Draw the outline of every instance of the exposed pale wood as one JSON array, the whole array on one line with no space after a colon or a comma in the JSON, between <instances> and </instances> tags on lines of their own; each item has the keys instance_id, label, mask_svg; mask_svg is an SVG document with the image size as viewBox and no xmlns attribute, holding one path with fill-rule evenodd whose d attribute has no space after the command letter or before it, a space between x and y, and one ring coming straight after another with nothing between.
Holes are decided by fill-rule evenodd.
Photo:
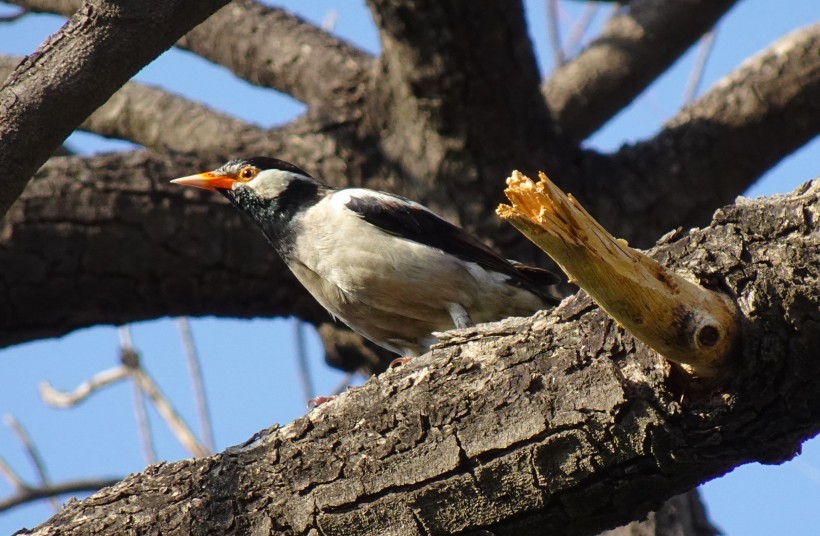
<instances>
[{"instance_id":1,"label":"exposed pale wood","mask_svg":"<svg viewBox=\"0 0 820 536\"><path fill-rule=\"evenodd\" d=\"M505 194L513 205L500 205L497 212L555 260L574 282L582 288L603 308L634 335L667 358L682 365L699 376L716 376L721 370L721 364L732 348L738 332L737 308L727 295L704 288L629 246L625 241L616 239L599 224L573 197L565 194L541 172L538 184L515 170L508 179Z\"/></svg>"}]
</instances>

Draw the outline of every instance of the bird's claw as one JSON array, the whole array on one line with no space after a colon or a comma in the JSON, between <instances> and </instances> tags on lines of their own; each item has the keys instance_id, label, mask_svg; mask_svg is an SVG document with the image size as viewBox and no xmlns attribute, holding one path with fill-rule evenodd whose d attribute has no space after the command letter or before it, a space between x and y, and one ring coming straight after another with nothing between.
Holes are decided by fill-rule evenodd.
<instances>
[{"instance_id":1,"label":"bird's claw","mask_svg":"<svg viewBox=\"0 0 820 536\"><path fill-rule=\"evenodd\" d=\"M413 358L410 357L400 357L395 359L389 364L389 368L391 369L402 365L408 362Z\"/></svg>"},{"instance_id":2,"label":"bird's claw","mask_svg":"<svg viewBox=\"0 0 820 536\"><path fill-rule=\"evenodd\" d=\"M330 401L334 400L338 395L332 395L330 396L319 396L309 399L307 403L308 408L312 409L318 407L323 404Z\"/></svg>"}]
</instances>

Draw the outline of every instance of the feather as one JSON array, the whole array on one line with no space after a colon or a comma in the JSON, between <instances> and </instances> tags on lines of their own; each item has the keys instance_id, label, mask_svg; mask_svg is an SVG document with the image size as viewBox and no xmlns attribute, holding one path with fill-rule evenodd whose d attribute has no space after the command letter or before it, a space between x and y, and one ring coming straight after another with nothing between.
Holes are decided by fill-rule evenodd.
<instances>
[{"instance_id":1,"label":"feather","mask_svg":"<svg viewBox=\"0 0 820 536\"><path fill-rule=\"evenodd\" d=\"M550 272L536 268L515 264L502 257L469 233L441 218L420 204L396 195L360 189L349 189L337 192L333 195L346 194L344 206L369 223L389 234L441 250L464 261L476 263L484 269L502 274L508 277L511 283L522 287L538 295L550 303L557 303L556 299L546 291L546 286L555 283L557 278Z\"/></svg>"}]
</instances>

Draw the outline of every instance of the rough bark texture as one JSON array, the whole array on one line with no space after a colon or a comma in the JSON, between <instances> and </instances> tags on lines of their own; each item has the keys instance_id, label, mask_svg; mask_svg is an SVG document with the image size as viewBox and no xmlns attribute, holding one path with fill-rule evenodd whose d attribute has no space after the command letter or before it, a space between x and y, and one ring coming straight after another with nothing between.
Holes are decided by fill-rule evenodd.
<instances>
[{"instance_id":1,"label":"rough bark texture","mask_svg":"<svg viewBox=\"0 0 820 536\"><path fill-rule=\"evenodd\" d=\"M9 247L2 250L3 273L0 279L4 298L0 337L7 343L19 342L28 331L38 338L63 334L85 325L128 322L136 318L151 318L162 309L170 315L209 313L211 303L220 303L231 308L227 315L244 316L242 302L256 302L271 316L290 314L293 310L306 319L323 320L328 317L303 290L296 304L291 274L258 233L248 232L247 224L218 196L201 195L168 186L168 161L142 152L93 160L53 159L54 176L71 177L67 180L34 179L23 200L15 206L8 220L25 219L25 227L6 226L4 237ZM113 167L134 169L128 177L118 177L115 189L105 173ZM208 236L208 222L216 219L227 234L224 238ZM192 168L201 164L200 160L179 155L174 158L175 166L187 161ZM125 300L129 304L120 315L111 316L113 303ZM43 300L51 300L55 292L62 295L47 312L41 308ZM242 278L248 290L239 294L231 281ZM153 284L143 285L145 269L152 271ZM189 304L178 310L174 304ZM56 197L64 202L50 203Z\"/></svg>"},{"instance_id":2,"label":"rough bark texture","mask_svg":"<svg viewBox=\"0 0 820 536\"><path fill-rule=\"evenodd\" d=\"M219 11L180 40L179 46L229 68L238 76L254 84L283 91L309 106L313 113L333 116L350 109L350 103L359 100L368 86L373 60L368 54L285 11L245 0L233 2Z\"/></svg>"},{"instance_id":3,"label":"rough bark texture","mask_svg":"<svg viewBox=\"0 0 820 536\"><path fill-rule=\"evenodd\" d=\"M145 65L171 46L177 38L199 23L228 0L115 2L96 0L86 2L63 28L22 61L0 89L0 169L4 169L3 184L0 188L0 217L4 214L20 194L31 176L60 145L82 120L108 99L110 95Z\"/></svg>"},{"instance_id":4,"label":"rough bark texture","mask_svg":"<svg viewBox=\"0 0 820 536\"><path fill-rule=\"evenodd\" d=\"M592 534L642 517L674 495L745 462L781 463L798 453L801 442L820 431L820 286L820 180L789 195L740 203L718 210L709 228L669 234L651 253L656 259L735 296L744 316L743 337L736 351L732 379L719 386L691 380L623 331L583 294L567 299L554 311L448 333L430 353L377 377L288 425L263 431L245 444L215 456L154 466L63 510L30 534L149 533L161 527L165 534L269 533L374 534L438 534L484 530L500 535L537 533Z\"/></svg>"},{"instance_id":5,"label":"rough bark texture","mask_svg":"<svg viewBox=\"0 0 820 536\"><path fill-rule=\"evenodd\" d=\"M636 0L587 49L544 82L537 71L521 2L369 0L383 48L376 58L290 14L246 0L233 2L186 36L182 34L226 2L120 2L65 0L15 0L22 7L74 16L62 30L24 61L0 62L13 72L0 91L0 212L17 200L0 225L0 346L54 336L98 323L121 323L175 314L241 316L294 315L318 325L331 363L346 369L382 370L386 357L334 324L292 279L254 230L214 197L172 188L166 182L241 155L264 154L294 161L329 183L385 189L416 198L489 240L514 259L543 263L543 257L513 230L488 216L501 199L502 180L513 169L546 171L615 234L640 247L650 244L670 228L705 224L712 209L730 201L771 166L820 132L818 107L820 24L787 36L729 76L649 140L608 155L585 150L576 142L616 113L720 17L734 2ZM437 367L425 370L425 360L372 382L349 397L259 441L262 447L156 468L89 502L73 506L53 522L65 523L80 510L103 516L131 509L132 517L110 518L113 533L127 523L171 522L166 531L183 533L199 519L208 520L196 532L315 526L379 526L390 512L419 530L495 525L503 533L518 525L566 522L569 532L586 532L631 519L668 497L758 454L745 442L755 429L792 426L776 412L787 400L760 405L761 417L752 416L743 381L726 388L727 400L686 393L683 407L673 405L664 362L632 346L628 338L577 297L560 314L478 330L470 344L446 344L436 351ZM268 132L153 88L130 84L115 92L138 69L174 42L253 83L283 91L307 103L306 115ZM803 320L773 319L773 339L760 335L754 309L749 308L752 349L742 350L756 372L784 393L811 378L790 373L803 365L788 327ZM783 289L783 273L758 271L751 255L755 241L728 223L715 268L743 293L742 273L757 274L748 302L768 314ZM149 149L111 156L48 158L75 127L133 141ZM817 421L808 389L800 392L803 423L772 444L793 447ZM682 259L695 259L695 250L677 251L679 244L718 238L696 233L664 247ZM695 516L675 526L686 534L707 534L710 529ZM271 484L293 500L280 504L268 493L239 492ZM677 507L672 503L654 517L662 533ZM653 504L634 498L633 486L650 486ZM600 506L588 519L578 518L577 504ZM357 415L350 404L365 409L359 428L344 415ZM625 491L625 501L614 505L605 491ZM793 270L796 292L810 268ZM550 478L561 459L574 471ZM803 337L817 336L816 320L808 319ZM715 458L714 445L723 445L733 457ZM444 508L451 503L471 505L465 513ZM678 449L668 462L658 444ZM783 375L769 378L770 367L783 366ZM748 238L750 250L728 247ZM328 489L341 491L329 507ZM364 442L366 429L382 439ZM570 350L545 354L560 343ZM652 525L629 528L637 535ZM45 163L21 195L33 172ZM175 477L181 488L166 488Z\"/></svg>"}]
</instances>

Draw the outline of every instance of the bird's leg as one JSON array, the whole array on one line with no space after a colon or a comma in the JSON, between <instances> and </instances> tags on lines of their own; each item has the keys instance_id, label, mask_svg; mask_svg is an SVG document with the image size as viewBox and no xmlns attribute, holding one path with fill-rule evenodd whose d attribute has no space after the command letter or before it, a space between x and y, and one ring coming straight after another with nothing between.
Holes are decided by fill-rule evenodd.
<instances>
[{"instance_id":1,"label":"bird's leg","mask_svg":"<svg viewBox=\"0 0 820 536\"><path fill-rule=\"evenodd\" d=\"M455 327L459 329L471 327L475 325L465 308L461 305L456 303L449 303L447 308ZM407 363L414 356L408 355L394 359L390 364L388 368L393 368Z\"/></svg>"},{"instance_id":2,"label":"bird's leg","mask_svg":"<svg viewBox=\"0 0 820 536\"><path fill-rule=\"evenodd\" d=\"M464 328L473 327L474 324L465 308L461 305L456 303L450 303L448 306L448 311L454 323L455 328L461 329Z\"/></svg>"}]
</instances>

